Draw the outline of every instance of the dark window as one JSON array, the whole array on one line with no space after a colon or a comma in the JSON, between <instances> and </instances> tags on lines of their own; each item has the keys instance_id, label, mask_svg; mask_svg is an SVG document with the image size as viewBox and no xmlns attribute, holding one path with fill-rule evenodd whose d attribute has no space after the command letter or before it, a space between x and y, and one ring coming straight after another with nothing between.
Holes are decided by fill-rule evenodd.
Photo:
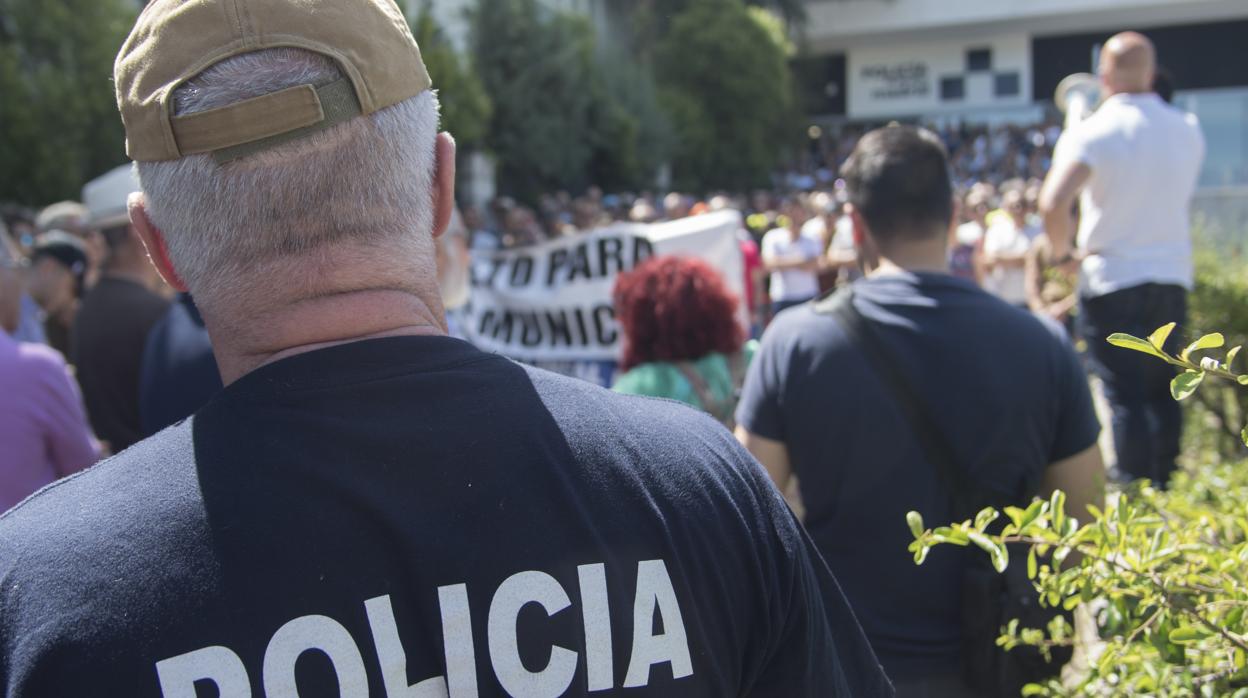
<instances>
[{"instance_id":1,"label":"dark window","mask_svg":"<svg viewBox=\"0 0 1248 698\"><path fill-rule=\"evenodd\" d=\"M1248 61L1243 60L1244 37L1248 35L1248 18L1239 20L1204 24L1186 24L1150 29L1145 33L1153 42L1163 64L1173 76L1176 87L1181 90L1207 89L1248 85ZM1094 33L1037 38L1032 40L1032 98L1038 101L1050 101L1060 80L1072 73L1095 71L1091 61L1093 47L1104 43L1115 30Z\"/></svg>"},{"instance_id":2,"label":"dark window","mask_svg":"<svg viewBox=\"0 0 1248 698\"><path fill-rule=\"evenodd\" d=\"M965 79L961 76L953 76L951 77L943 77L940 81L940 97L942 101L962 100L965 96Z\"/></svg>"},{"instance_id":3,"label":"dark window","mask_svg":"<svg viewBox=\"0 0 1248 698\"><path fill-rule=\"evenodd\" d=\"M1020 75L1016 72L998 73L994 75L994 93L996 97L1014 97L1020 95Z\"/></svg>"},{"instance_id":4,"label":"dark window","mask_svg":"<svg viewBox=\"0 0 1248 698\"><path fill-rule=\"evenodd\" d=\"M803 110L809 116L845 115L846 111L846 57L843 53L797 59L791 63L797 82L797 86Z\"/></svg>"},{"instance_id":5,"label":"dark window","mask_svg":"<svg viewBox=\"0 0 1248 698\"><path fill-rule=\"evenodd\" d=\"M966 56L967 72L973 72L988 71L992 70L992 52L990 48L982 48L978 49L967 49Z\"/></svg>"}]
</instances>

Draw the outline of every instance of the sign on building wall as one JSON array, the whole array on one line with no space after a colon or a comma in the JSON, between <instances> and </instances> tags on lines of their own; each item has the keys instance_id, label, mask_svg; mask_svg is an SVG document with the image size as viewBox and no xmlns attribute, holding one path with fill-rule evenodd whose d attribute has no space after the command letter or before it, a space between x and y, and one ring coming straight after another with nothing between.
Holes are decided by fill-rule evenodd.
<instances>
[{"instance_id":1,"label":"sign on building wall","mask_svg":"<svg viewBox=\"0 0 1248 698\"><path fill-rule=\"evenodd\" d=\"M914 44L910 43L884 44L852 49L848 57L848 114L854 118L886 118L934 114L947 111L1023 106L1030 103L1031 55L1029 38L1021 34L966 41Z\"/></svg>"}]
</instances>

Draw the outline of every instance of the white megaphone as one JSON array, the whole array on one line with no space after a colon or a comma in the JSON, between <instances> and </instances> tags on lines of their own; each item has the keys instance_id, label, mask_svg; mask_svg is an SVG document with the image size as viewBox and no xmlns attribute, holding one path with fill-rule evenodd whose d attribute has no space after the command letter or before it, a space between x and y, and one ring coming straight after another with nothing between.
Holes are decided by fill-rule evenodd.
<instances>
[{"instance_id":1,"label":"white megaphone","mask_svg":"<svg viewBox=\"0 0 1248 698\"><path fill-rule=\"evenodd\" d=\"M1065 114L1065 125L1067 129L1082 121L1092 114L1099 105L1101 94L1100 84L1097 77L1088 73L1075 73L1064 78L1057 87L1054 98L1057 108Z\"/></svg>"}]
</instances>

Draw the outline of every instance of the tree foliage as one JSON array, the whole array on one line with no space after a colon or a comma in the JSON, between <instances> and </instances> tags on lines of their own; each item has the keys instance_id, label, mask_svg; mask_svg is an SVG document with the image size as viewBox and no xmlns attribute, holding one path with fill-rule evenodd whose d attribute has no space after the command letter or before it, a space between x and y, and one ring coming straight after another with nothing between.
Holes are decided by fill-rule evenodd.
<instances>
[{"instance_id":1,"label":"tree foliage","mask_svg":"<svg viewBox=\"0 0 1248 698\"><path fill-rule=\"evenodd\" d=\"M1229 345L1248 344L1248 269L1243 262L1215 247L1198 245L1196 257L1196 281L1194 290L1189 298L1190 306L1187 328L1197 330L1217 328L1223 332ZM1227 458L1243 458L1246 448L1240 439L1242 426L1248 422L1248 392L1237 385L1223 381L1208 384L1194 394L1188 412L1189 428L1185 429L1185 447Z\"/></svg>"},{"instance_id":2,"label":"tree foliage","mask_svg":"<svg viewBox=\"0 0 1248 698\"><path fill-rule=\"evenodd\" d=\"M11 200L36 206L60 199L79 197L82 183L125 161L123 133L111 81L113 61L137 14L136 3L126 0L0 0L0 125L0 200Z\"/></svg>"},{"instance_id":3,"label":"tree foliage","mask_svg":"<svg viewBox=\"0 0 1248 698\"><path fill-rule=\"evenodd\" d=\"M632 40L644 50L652 46L653 40L666 34L672 18L687 10L697 0L608 0L608 4L620 5L616 13L622 16L626 14L632 27ZM799 27L806 19L806 0L745 0L746 5L775 10L789 27Z\"/></svg>"},{"instance_id":4,"label":"tree foliage","mask_svg":"<svg viewBox=\"0 0 1248 698\"><path fill-rule=\"evenodd\" d=\"M461 149L470 150L482 144L488 131L492 109L492 103L481 81L469 65L465 65L453 46L437 25L432 14L432 0L426 0L417 16L411 23L411 27L434 86L438 90L441 107L441 127L453 135Z\"/></svg>"},{"instance_id":5,"label":"tree foliage","mask_svg":"<svg viewBox=\"0 0 1248 698\"><path fill-rule=\"evenodd\" d=\"M787 62L788 46L767 13L746 7L742 0L688 0L688 8L672 19L668 32L655 49L655 65L664 105L672 120L677 139L673 168L676 187L692 190L723 189L742 190L767 184L783 148L791 143L796 130L796 112L792 78Z\"/></svg>"},{"instance_id":6,"label":"tree foliage","mask_svg":"<svg viewBox=\"0 0 1248 698\"><path fill-rule=\"evenodd\" d=\"M621 189L647 184L664 153L665 121L658 109L652 80L646 70L620 51L599 51L592 23L583 16L547 10L533 0L481 0L472 16L472 48L475 68L493 101L494 109L485 143L498 160L500 190L531 202L541 193L557 190L581 191L592 183Z\"/></svg>"},{"instance_id":7,"label":"tree foliage","mask_svg":"<svg viewBox=\"0 0 1248 698\"><path fill-rule=\"evenodd\" d=\"M671 153L673 136L670 119L662 109L653 75L647 67L625 55L621 49L613 48L600 54L595 89L599 92L595 102L598 109L595 150L590 180L609 191L634 190L652 186L657 172Z\"/></svg>"},{"instance_id":8,"label":"tree foliage","mask_svg":"<svg viewBox=\"0 0 1248 698\"><path fill-rule=\"evenodd\" d=\"M473 49L477 70L495 105L486 144L498 159L501 190L532 201L539 193L562 188L579 188L586 185L592 152L592 29L584 19L561 14L544 18L535 0L481 0L473 15Z\"/></svg>"},{"instance_id":9,"label":"tree foliage","mask_svg":"<svg viewBox=\"0 0 1248 698\"><path fill-rule=\"evenodd\" d=\"M999 571L1010 563L1005 543L1030 543L1026 566L1044 604L1071 609L1085 605L1094 610L1100 638L1105 642L1082 677L1026 687L1024 695L1077 696L1230 696L1248 698L1248 515L1248 471L1239 463L1177 473L1168 491L1157 490L1145 481L1131 486L1083 526L1064 512L1064 495L1057 491L1049 501L1036 500L1026 509L1006 507L1007 525L994 535L987 528L1003 513L989 507L972 520L927 530L916 511L907 516L915 540L910 548L919 564L933 545L974 545L986 551ZM1162 349L1176 327L1172 322L1145 338L1116 333L1107 341L1124 349L1142 352L1182 369L1170 386L1176 400L1189 399L1207 379L1221 379L1234 386L1248 386L1248 376L1234 370L1240 344L1218 357L1207 354L1226 345L1221 333L1202 334L1176 355ZM1021 628L1015 622L1005 627L998 643L1007 649L1023 644L1046 648L1075 642L1071 627L1060 621L1045 629ZM1063 565L1075 551L1081 559L1076 563ZM1248 442L1248 428L1241 435Z\"/></svg>"}]
</instances>

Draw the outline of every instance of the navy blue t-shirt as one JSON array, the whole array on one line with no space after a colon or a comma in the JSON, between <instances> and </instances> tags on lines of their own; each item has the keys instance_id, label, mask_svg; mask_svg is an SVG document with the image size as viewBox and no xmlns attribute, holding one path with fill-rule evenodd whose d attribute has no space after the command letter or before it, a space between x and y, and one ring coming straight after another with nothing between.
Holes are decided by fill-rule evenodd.
<instances>
[{"instance_id":1,"label":"navy blue t-shirt","mask_svg":"<svg viewBox=\"0 0 1248 698\"><path fill-rule=\"evenodd\" d=\"M217 394L198 414L84 473L50 486L0 519L0 682L7 696L295 696L657 695L668 696L882 696L892 691L832 576L759 467L716 422L679 404L622 395L516 364L443 337L402 337L353 343L302 354L259 368Z\"/></svg>"},{"instance_id":2,"label":"navy blue t-shirt","mask_svg":"<svg viewBox=\"0 0 1248 698\"><path fill-rule=\"evenodd\" d=\"M139 410L141 427L145 438L191 415L222 388L222 382L212 349L210 338L200 315L189 294L182 293L148 334L140 371Z\"/></svg>"},{"instance_id":3,"label":"navy blue t-shirt","mask_svg":"<svg viewBox=\"0 0 1248 698\"><path fill-rule=\"evenodd\" d=\"M889 389L831 315L819 314L808 304L782 313L767 331L749 372L737 413L738 423L755 435L785 443L807 513L805 525L841 583L887 673L897 680L957 672L960 637L960 585L966 559L962 549L937 547L920 567L906 548L913 539L904 517L909 510L918 510L930 527L950 522L950 496ZM1081 363L1056 325L1050 326L980 290L973 283L947 275L901 273L860 280L853 285L855 307L868 319L942 430L968 476L993 492L1015 493L1017 503L1028 501L1048 465L1094 446L1100 430Z\"/></svg>"}]
</instances>

